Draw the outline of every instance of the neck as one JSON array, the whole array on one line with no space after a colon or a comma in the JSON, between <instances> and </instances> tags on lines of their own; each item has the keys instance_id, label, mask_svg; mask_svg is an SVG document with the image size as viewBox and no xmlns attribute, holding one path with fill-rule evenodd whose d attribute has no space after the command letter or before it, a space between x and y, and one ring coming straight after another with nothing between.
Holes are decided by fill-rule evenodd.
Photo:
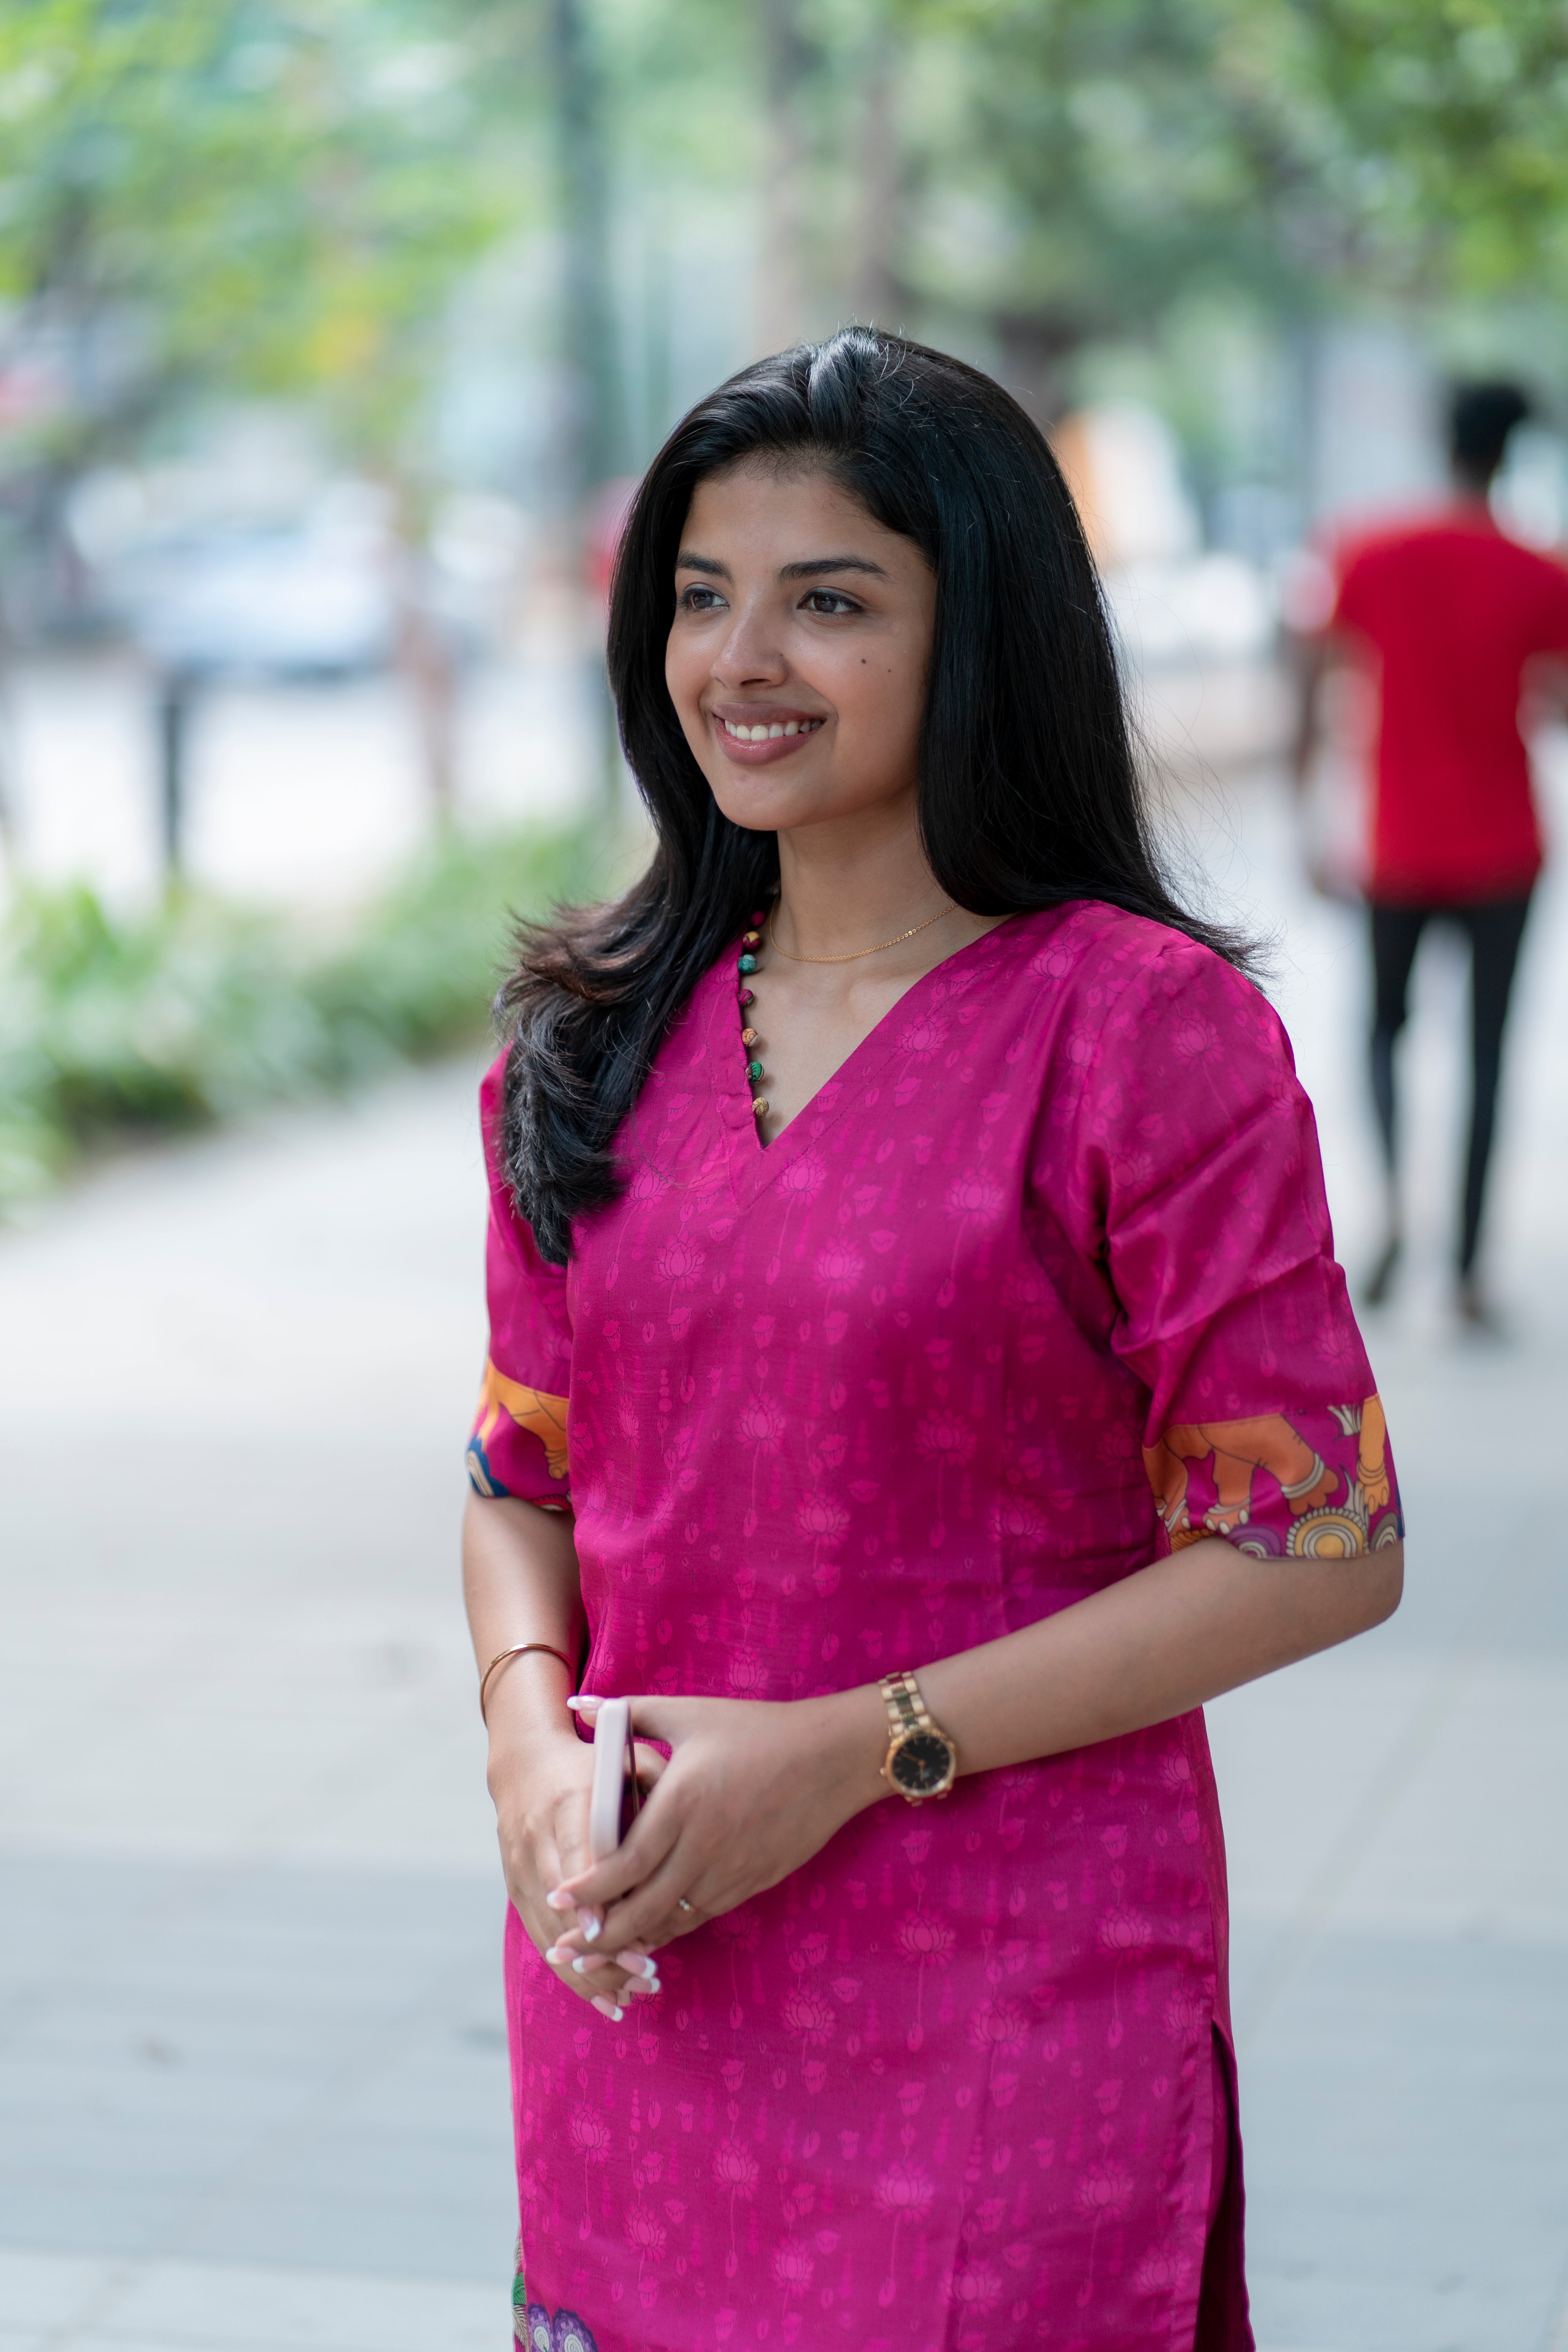
<instances>
[{"instance_id":1,"label":"neck","mask_svg":"<svg viewBox=\"0 0 1568 2352\"><path fill-rule=\"evenodd\" d=\"M907 803L883 805L827 823L793 828L779 835L781 892L776 919L779 936L788 950L805 956L846 955L937 914L948 900L921 847L911 796Z\"/></svg>"}]
</instances>

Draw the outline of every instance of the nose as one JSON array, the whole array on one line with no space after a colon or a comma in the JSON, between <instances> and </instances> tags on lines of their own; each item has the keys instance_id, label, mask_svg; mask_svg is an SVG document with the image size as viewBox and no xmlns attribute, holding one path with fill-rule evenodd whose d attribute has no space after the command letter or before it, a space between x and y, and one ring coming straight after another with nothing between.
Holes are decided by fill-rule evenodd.
<instances>
[{"instance_id":1,"label":"nose","mask_svg":"<svg viewBox=\"0 0 1568 2352\"><path fill-rule=\"evenodd\" d=\"M778 686L788 673L788 664L764 606L749 604L735 609L731 625L715 652L711 673L716 683L726 691L748 686Z\"/></svg>"}]
</instances>

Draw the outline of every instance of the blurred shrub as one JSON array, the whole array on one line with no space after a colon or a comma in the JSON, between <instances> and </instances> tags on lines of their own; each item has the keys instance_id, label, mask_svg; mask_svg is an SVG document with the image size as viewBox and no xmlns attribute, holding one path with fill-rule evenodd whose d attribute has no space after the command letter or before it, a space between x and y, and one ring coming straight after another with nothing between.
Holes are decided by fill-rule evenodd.
<instances>
[{"instance_id":1,"label":"blurred shrub","mask_svg":"<svg viewBox=\"0 0 1568 2352\"><path fill-rule=\"evenodd\" d=\"M157 912L115 919L87 887L23 890L10 906L0 938L0 1209L47 1186L86 1151L131 1137L233 1117L264 1102L349 1086L395 1064L479 1034L502 967L510 918L584 888L590 851L581 835L444 835L344 935L328 943L278 918L247 912L193 891L175 892Z\"/></svg>"}]
</instances>

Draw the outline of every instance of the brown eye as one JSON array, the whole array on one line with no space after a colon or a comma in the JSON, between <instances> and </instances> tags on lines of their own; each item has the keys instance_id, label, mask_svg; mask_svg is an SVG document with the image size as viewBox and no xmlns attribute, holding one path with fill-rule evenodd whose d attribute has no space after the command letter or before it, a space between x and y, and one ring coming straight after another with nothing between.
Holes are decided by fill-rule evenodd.
<instances>
[{"instance_id":1,"label":"brown eye","mask_svg":"<svg viewBox=\"0 0 1568 2352\"><path fill-rule=\"evenodd\" d=\"M805 608L820 614L836 616L858 613L861 608L851 599L840 592L819 589L810 592L803 601Z\"/></svg>"}]
</instances>

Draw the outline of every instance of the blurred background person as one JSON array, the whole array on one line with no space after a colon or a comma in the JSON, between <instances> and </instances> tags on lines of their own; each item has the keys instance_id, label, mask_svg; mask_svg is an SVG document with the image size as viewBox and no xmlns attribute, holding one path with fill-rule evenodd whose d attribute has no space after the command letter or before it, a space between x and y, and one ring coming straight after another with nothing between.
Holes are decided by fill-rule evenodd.
<instances>
[{"instance_id":1,"label":"blurred background person","mask_svg":"<svg viewBox=\"0 0 1568 2352\"><path fill-rule=\"evenodd\" d=\"M1471 1107L1458 1243L1458 1310L1468 1324L1489 1326L1495 1319L1477 1268L1510 989L1543 850L1521 715L1527 687L1568 684L1568 569L1500 531L1488 501L1512 433L1531 413L1526 394L1509 382L1461 385L1451 398L1449 449L1455 496L1445 509L1342 541L1329 623L1309 649L1295 773L1303 785L1316 753L1323 670L1333 661L1371 667L1378 704L1369 892L1374 1004L1370 1042L1371 1087L1386 1173L1385 1233L1363 1292L1369 1305L1387 1297L1404 1247L1394 1051L1407 1017L1410 975L1423 934L1434 920L1456 925L1467 939L1471 966Z\"/></svg>"}]
</instances>

